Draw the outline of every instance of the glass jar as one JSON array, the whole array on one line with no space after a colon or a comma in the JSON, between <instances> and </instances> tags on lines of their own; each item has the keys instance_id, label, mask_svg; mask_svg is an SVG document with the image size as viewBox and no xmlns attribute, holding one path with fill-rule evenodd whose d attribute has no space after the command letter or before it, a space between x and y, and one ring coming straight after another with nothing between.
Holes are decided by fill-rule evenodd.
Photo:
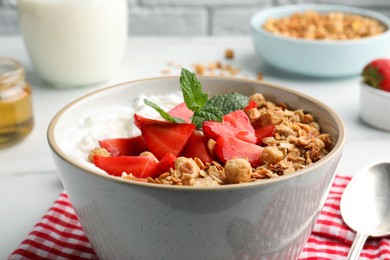
<instances>
[{"instance_id":1,"label":"glass jar","mask_svg":"<svg viewBox=\"0 0 390 260\"><path fill-rule=\"evenodd\" d=\"M128 0L90 0L86 1L74 0L58 0L54 1L30 0L17 0L20 30L34 70L48 85L60 88L73 88L100 84L111 78L120 66L127 41L128 23Z\"/></svg>"},{"instance_id":2,"label":"glass jar","mask_svg":"<svg viewBox=\"0 0 390 260\"><path fill-rule=\"evenodd\" d=\"M32 129L33 125L32 101L31 98L31 87L25 80L25 71L21 63L15 60L8 58L0 58L0 148L17 142L30 133Z\"/></svg>"}]
</instances>

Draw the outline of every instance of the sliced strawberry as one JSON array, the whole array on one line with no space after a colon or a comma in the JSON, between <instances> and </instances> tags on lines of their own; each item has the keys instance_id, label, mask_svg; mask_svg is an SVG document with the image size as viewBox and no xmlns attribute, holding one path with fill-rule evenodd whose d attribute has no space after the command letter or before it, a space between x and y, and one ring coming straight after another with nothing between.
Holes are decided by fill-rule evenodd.
<instances>
[{"instance_id":1,"label":"sliced strawberry","mask_svg":"<svg viewBox=\"0 0 390 260\"><path fill-rule=\"evenodd\" d=\"M252 126L248 117L243 110L237 110L235 111L225 115L223 118L223 121L228 122L230 122L235 128L239 130L239 132L243 132L246 131L251 134L254 134L254 130Z\"/></svg>"},{"instance_id":2,"label":"sliced strawberry","mask_svg":"<svg viewBox=\"0 0 390 260\"><path fill-rule=\"evenodd\" d=\"M255 135L254 129L250 123L249 119L245 113L245 112L241 110L237 110L224 116L223 118L223 122L205 121L202 128L205 136L207 140L210 139L217 140L221 136L233 136L238 138L241 140L252 143L256 143L257 139Z\"/></svg>"},{"instance_id":3,"label":"sliced strawberry","mask_svg":"<svg viewBox=\"0 0 390 260\"><path fill-rule=\"evenodd\" d=\"M122 173L125 172L128 174L132 174L138 178L144 178L148 177L154 173L157 163L154 158L147 156L126 156L110 157L94 156L93 159L95 165L99 168L105 171L109 174L115 176L122 176Z\"/></svg>"},{"instance_id":4,"label":"sliced strawberry","mask_svg":"<svg viewBox=\"0 0 390 260\"><path fill-rule=\"evenodd\" d=\"M144 125L156 123L168 123L170 122L160 120L147 118L140 115L136 113L134 115L134 124L138 127L136 128L142 129L140 128Z\"/></svg>"},{"instance_id":5,"label":"sliced strawberry","mask_svg":"<svg viewBox=\"0 0 390 260\"><path fill-rule=\"evenodd\" d=\"M194 112L189 109L188 109L187 105L183 102L184 103L181 103L169 111L168 114L174 117L180 118L184 120L185 120L186 123L191 123L191 117L193 116Z\"/></svg>"},{"instance_id":6,"label":"sliced strawberry","mask_svg":"<svg viewBox=\"0 0 390 260\"><path fill-rule=\"evenodd\" d=\"M119 138L100 140L99 142L101 147L106 149L110 152L112 156L116 157L117 156L136 156L143 152L147 150L147 148L145 144L142 136L136 136L138 137L126 138Z\"/></svg>"},{"instance_id":7,"label":"sliced strawberry","mask_svg":"<svg viewBox=\"0 0 390 260\"><path fill-rule=\"evenodd\" d=\"M258 167L261 163L260 156L263 149L261 146L243 141L232 136L222 136L217 139L215 147L215 152L218 158L224 163L229 160L235 158L242 158L247 159L251 163L252 167Z\"/></svg>"},{"instance_id":8,"label":"sliced strawberry","mask_svg":"<svg viewBox=\"0 0 390 260\"><path fill-rule=\"evenodd\" d=\"M275 126L271 124L272 125L264 126L266 127L256 128L255 130L255 134L257 138L257 144L260 145L263 143L263 138L268 137L274 136L273 135L275 131Z\"/></svg>"},{"instance_id":9,"label":"sliced strawberry","mask_svg":"<svg viewBox=\"0 0 390 260\"><path fill-rule=\"evenodd\" d=\"M255 101L251 100L250 100L247 106L243 109L245 111L243 112L248 112L249 110L253 108L257 108L257 103Z\"/></svg>"},{"instance_id":10,"label":"sliced strawberry","mask_svg":"<svg viewBox=\"0 0 390 260\"><path fill-rule=\"evenodd\" d=\"M170 172L168 171L172 168L173 170L174 168L175 161L177 157L175 156L171 153L167 153L157 164L154 172L152 176L149 176L155 178L166 172Z\"/></svg>"},{"instance_id":11,"label":"sliced strawberry","mask_svg":"<svg viewBox=\"0 0 390 260\"><path fill-rule=\"evenodd\" d=\"M204 136L202 132L198 130L195 130L189 139L183 151L182 155L188 158L193 158L198 157L201 161L205 163L207 162L211 162L213 159L207 146L207 141Z\"/></svg>"},{"instance_id":12,"label":"sliced strawberry","mask_svg":"<svg viewBox=\"0 0 390 260\"><path fill-rule=\"evenodd\" d=\"M184 148L189 138L193 132L195 128L195 124L184 124L168 123L162 122L164 123L158 123L146 124L141 127L142 136L144 137L144 140L150 152L151 152L160 160L164 157L166 153L171 153L176 157L180 155Z\"/></svg>"}]
</instances>

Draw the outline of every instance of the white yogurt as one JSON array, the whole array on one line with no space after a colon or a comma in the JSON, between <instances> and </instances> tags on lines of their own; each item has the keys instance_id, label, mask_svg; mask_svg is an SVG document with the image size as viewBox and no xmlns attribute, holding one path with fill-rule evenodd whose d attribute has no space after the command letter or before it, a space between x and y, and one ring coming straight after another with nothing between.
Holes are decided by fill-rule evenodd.
<instances>
[{"instance_id":1,"label":"white yogurt","mask_svg":"<svg viewBox=\"0 0 390 260\"><path fill-rule=\"evenodd\" d=\"M18 0L19 18L21 32L27 49L35 69L44 80L58 87L74 87L98 83L109 79L120 64L127 38L128 19L127 0Z\"/></svg>"},{"instance_id":2,"label":"white yogurt","mask_svg":"<svg viewBox=\"0 0 390 260\"><path fill-rule=\"evenodd\" d=\"M66 136L66 137L60 140L60 146L68 156L87 167L104 172L88 161L88 156L91 150L99 146L99 140L114 138L131 137L140 135L140 130L134 124L134 112L148 118L157 119L161 119L161 116L152 108L144 104L144 97L157 104L166 111L168 111L184 100L180 92L176 92L168 95L140 96L135 99L134 103L129 106L121 105L114 105L95 110L91 113L81 117L78 121L78 124L72 126Z\"/></svg>"}]
</instances>

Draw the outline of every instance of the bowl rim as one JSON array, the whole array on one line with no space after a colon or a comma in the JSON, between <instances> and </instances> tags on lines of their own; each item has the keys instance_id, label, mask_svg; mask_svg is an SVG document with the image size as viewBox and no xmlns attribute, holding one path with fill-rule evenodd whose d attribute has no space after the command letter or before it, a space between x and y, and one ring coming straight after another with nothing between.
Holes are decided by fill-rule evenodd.
<instances>
[{"instance_id":1,"label":"bowl rim","mask_svg":"<svg viewBox=\"0 0 390 260\"><path fill-rule=\"evenodd\" d=\"M362 80L361 79L360 84L361 88L365 89L367 91L372 94L376 95L377 96L388 98L390 98L390 92L380 89L374 87L366 83Z\"/></svg>"},{"instance_id":2,"label":"bowl rim","mask_svg":"<svg viewBox=\"0 0 390 260\"><path fill-rule=\"evenodd\" d=\"M284 41L292 43L320 45L330 46L337 45L343 46L348 45L355 45L372 42L383 38L390 37L390 18L378 12L357 7L353 7L344 5L330 4L290 4L288 5L283 5L264 9L251 16L250 24L253 32L255 32L276 40ZM286 16L298 12L308 11L306 10L323 11L336 11L355 14L375 19L385 25L387 28L383 33L373 36L357 39L335 40L320 40L299 38L295 38L271 33L263 29L262 24L259 24L258 20L262 18L265 20L281 12L286 12Z\"/></svg>"},{"instance_id":3,"label":"bowl rim","mask_svg":"<svg viewBox=\"0 0 390 260\"><path fill-rule=\"evenodd\" d=\"M214 186L210 187L162 185L134 180L130 180L110 175L88 167L74 160L63 151L55 139L55 129L62 116L67 110L76 105L85 99L95 95L118 87L129 86L140 83L171 79L175 79L179 80L179 76L166 76L162 77L154 77L123 82L96 90L82 96L69 103L55 114L49 124L47 131L47 140L52 151L63 160L83 171L84 173L96 175L107 180L126 185L157 189L172 190L199 191L211 191L232 190L250 188L256 186L261 186L289 180L307 174L311 171L320 167L341 153L346 141L346 129L343 122L336 112L324 103L310 96L290 88L280 86L272 83L261 81L242 78L209 76L202 76L198 77L200 81L207 80L233 81L258 85L259 84L294 94L315 103L330 114L332 118L335 122L338 129L339 137L332 150L323 158L317 162L307 166L306 167L291 174L280 176L279 177L244 183Z\"/></svg>"}]
</instances>

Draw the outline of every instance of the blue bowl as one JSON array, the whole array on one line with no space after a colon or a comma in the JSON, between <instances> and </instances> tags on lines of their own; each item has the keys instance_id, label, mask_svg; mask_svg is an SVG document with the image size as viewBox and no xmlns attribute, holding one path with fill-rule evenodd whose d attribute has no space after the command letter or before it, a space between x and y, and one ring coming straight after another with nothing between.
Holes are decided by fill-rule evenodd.
<instances>
[{"instance_id":1,"label":"blue bowl","mask_svg":"<svg viewBox=\"0 0 390 260\"><path fill-rule=\"evenodd\" d=\"M374 59L386 56L390 53L390 19L384 15L364 9L337 5L301 4L299 5L290 5L275 7L263 10L255 14L251 19L251 30L254 43L257 52L264 61L273 66L284 70L303 75L321 77L337 77L359 75L365 65ZM379 21L388 28L384 33L370 37L352 40L317 40L301 39L278 35L268 32L262 28L263 24L270 18L279 18L289 16L294 13L310 10L320 12L330 12L334 11L339 12L350 13L373 18Z\"/></svg>"}]
</instances>

